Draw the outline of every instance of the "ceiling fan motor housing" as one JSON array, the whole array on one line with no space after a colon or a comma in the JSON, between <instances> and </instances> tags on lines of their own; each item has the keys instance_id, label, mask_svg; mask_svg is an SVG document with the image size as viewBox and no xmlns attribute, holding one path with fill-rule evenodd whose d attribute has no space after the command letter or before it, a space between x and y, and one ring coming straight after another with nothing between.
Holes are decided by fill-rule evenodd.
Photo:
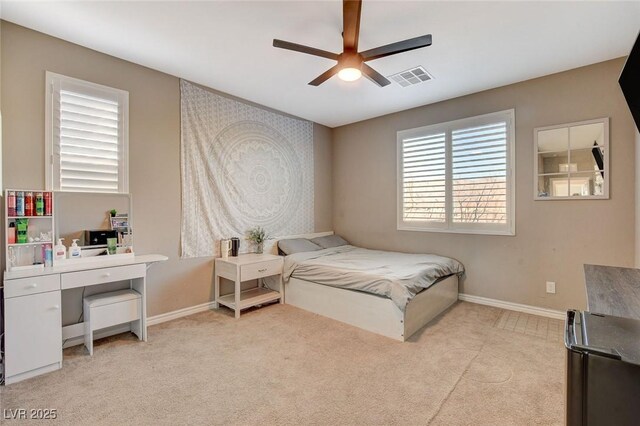
<instances>
[{"instance_id":1,"label":"ceiling fan motor housing","mask_svg":"<svg viewBox=\"0 0 640 426\"><path fill-rule=\"evenodd\" d=\"M349 51L345 51L339 55L338 62L342 68L353 68L360 69L363 62L363 59L361 55L355 51L351 50Z\"/></svg>"}]
</instances>

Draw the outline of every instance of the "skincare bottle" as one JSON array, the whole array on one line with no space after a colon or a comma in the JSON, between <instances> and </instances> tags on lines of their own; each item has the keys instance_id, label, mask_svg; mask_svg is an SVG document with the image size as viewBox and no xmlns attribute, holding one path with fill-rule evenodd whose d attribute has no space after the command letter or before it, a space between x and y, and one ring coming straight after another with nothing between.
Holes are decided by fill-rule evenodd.
<instances>
[{"instance_id":1,"label":"skincare bottle","mask_svg":"<svg viewBox=\"0 0 640 426\"><path fill-rule=\"evenodd\" d=\"M66 258L66 248L61 241L65 239L63 238L59 238L57 243L54 249L54 260L61 260Z\"/></svg>"},{"instance_id":2,"label":"skincare bottle","mask_svg":"<svg viewBox=\"0 0 640 426\"><path fill-rule=\"evenodd\" d=\"M44 263L45 267L51 267L52 265L52 249L51 244L45 244L44 250L45 254L44 259Z\"/></svg>"},{"instance_id":3,"label":"skincare bottle","mask_svg":"<svg viewBox=\"0 0 640 426\"><path fill-rule=\"evenodd\" d=\"M10 222L7 232L7 238L8 244L15 244L16 242L16 231L15 224L14 222Z\"/></svg>"},{"instance_id":4,"label":"skincare bottle","mask_svg":"<svg viewBox=\"0 0 640 426\"><path fill-rule=\"evenodd\" d=\"M69 257L70 259L79 258L81 257L81 248L77 244L78 239L73 239L72 245L71 246L69 250Z\"/></svg>"}]
</instances>

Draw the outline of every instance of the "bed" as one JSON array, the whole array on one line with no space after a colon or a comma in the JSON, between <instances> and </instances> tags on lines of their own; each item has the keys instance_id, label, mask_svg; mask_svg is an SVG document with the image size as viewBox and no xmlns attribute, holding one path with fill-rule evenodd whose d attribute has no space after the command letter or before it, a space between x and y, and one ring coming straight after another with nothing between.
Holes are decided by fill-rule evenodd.
<instances>
[{"instance_id":1,"label":"bed","mask_svg":"<svg viewBox=\"0 0 640 426\"><path fill-rule=\"evenodd\" d=\"M464 271L463 266L454 259L434 255L391 252L363 249L344 242L334 246L337 236L323 236L329 243L327 247L313 248L303 241L303 247L293 252L279 252L285 255L283 277L286 303L400 341L404 341L458 300L458 278ZM279 240L278 246L292 240ZM315 238L310 240L317 243L319 239Z\"/></svg>"}]
</instances>

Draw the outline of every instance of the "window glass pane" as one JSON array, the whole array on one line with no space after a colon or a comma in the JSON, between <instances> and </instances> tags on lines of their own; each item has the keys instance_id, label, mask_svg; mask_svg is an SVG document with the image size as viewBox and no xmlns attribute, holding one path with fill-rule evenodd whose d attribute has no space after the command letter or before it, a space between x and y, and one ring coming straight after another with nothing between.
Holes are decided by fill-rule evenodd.
<instances>
[{"instance_id":1,"label":"window glass pane","mask_svg":"<svg viewBox=\"0 0 640 426\"><path fill-rule=\"evenodd\" d=\"M402 216L404 222L433 222L442 223L446 222L445 164L445 133L438 133L420 137L403 139L402 144Z\"/></svg>"},{"instance_id":2,"label":"window glass pane","mask_svg":"<svg viewBox=\"0 0 640 426\"><path fill-rule=\"evenodd\" d=\"M507 224L507 122L501 122L452 131L452 146L452 222L459 223Z\"/></svg>"}]
</instances>

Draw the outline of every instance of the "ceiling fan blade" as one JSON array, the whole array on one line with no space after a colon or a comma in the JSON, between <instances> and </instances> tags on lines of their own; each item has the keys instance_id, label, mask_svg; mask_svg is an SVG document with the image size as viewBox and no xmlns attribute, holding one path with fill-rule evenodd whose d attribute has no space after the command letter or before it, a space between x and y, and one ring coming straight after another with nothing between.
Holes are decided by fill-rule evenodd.
<instances>
[{"instance_id":1,"label":"ceiling fan blade","mask_svg":"<svg viewBox=\"0 0 640 426\"><path fill-rule=\"evenodd\" d=\"M365 63L362 63L361 70L365 76L381 87L388 86L391 82L379 73Z\"/></svg>"},{"instance_id":2,"label":"ceiling fan blade","mask_svg":"<svg viewBox=\"0 0 640 426\"><path fill-rule=\"evenodd\" d=\"M312 81L307 84L314 86L318 86L336 74L340 71L341 67L340 65L335 65L335 66L331 68L322 74Z\"/></svg>"},{"instance_id":3,"label":"ceiling fan blade","mask_svg":"<svg viewBox=\"0 0 640 426\"><path fill-rule=\"evenodd\" d=\"M357 52L362 4L361 0L343 0L343 45L344 51L352 50Z\"/></svg>"},{"instance_id":4,"label":"ceiling fan blade","mask_svg":"<svg viewBox=\"0 0 640 426\"><path fill-rule=\"evenodd\" d=\"M273 47L285 49L322 57L334 60L338 60L339 55L334 53L294 43L276 39L273 39Z\"/></svg>"},{"instance_id":5,"label":"ceiling fan blade","mask_svg":"<svg viewBox=\"0 0 640 426\"><path fill-rule=\"evenodd\" d=\"M372 49L360 53L364 62L396 54L432 45L432 37L430 34L398 42Z\"/></svg>"}]
</instances>

